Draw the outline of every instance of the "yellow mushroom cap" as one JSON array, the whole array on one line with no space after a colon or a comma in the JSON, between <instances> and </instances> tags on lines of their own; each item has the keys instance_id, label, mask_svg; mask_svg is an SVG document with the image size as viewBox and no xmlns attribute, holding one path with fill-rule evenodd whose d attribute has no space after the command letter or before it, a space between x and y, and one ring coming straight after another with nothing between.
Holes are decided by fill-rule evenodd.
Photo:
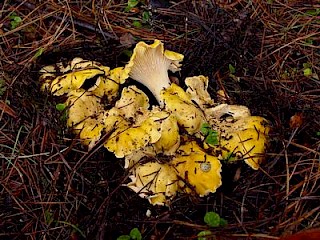
<instances>
[{"instance_id":1,"label":"yellow mushroom cap","mask_svg":"<svg viewBox=\"0 0 320 240\"><path fill-rule=\"evenodd\" d=\"M54 65L50 65L45 67L40 70L40 80L42 84L41 89L50 91L54 95L59 96L81 88L85 82L90 81L95 81L90 84L94 86L89 89L90 92L97 88L100 83L100 77L107 76L109 72L109 67L104 66L98 62L85 60L81 58L75 58L66 66L61 62Z\"/></svg>"},{"instance_id":2,"label":"yellow mushroom cap","mask_svg":"<svg viewBox=\"0 0 320 240\"><path fill-rule=\"evenodd\" d=\"M190 134L194 134L198 132L201 126L205 122L205 118L202 112L191 100L190 95L186 93L183 89L176 84L172 83L169 87L161 92L161 98L165 105L165 109L173 114L177 119L179 125L183 128Z\"/></svg>"},{"instance_id":3,"label":"yellow mushroom cap","mask_svg":"<svg viewBox=\"0 0 320 240\"><path fill-rule=\"evenodd\" d=\"M193 99L201 109L204 109L214 105L214 102L209 94L207 90L208 88L208 77L202 75L198 75L200 76L188 77L185 79L185 83L188 87L186 91L191 97L192 101Z\"/></svg>"},{"instance_id":4,"label":"yellow mushroom cap","mask_svg":"<svg viewBox=\"0 0 320 240\"><path fill-rule=\"evenodd\" d=\"M239 120L221 137L220 142L220 148L222 151L222 158L230 162L238 160L244 160L249 166L255 170L259 169L260 165L264 158L267 142L268 144L268 139L267 135L270 129L267 120L261 117L255 116L250 116L243 119Z\"/></svg>"},{"instance_id":5,"label":"yellow mushroom cap","mask_svg":"<svg viewBox=\"0 0 320 240\"><path fill-rule=\"evenodd\" d=\"M120 114L128 120L135 122L139 119L139 115L145 115L148 110L149 104L149 99L145 93L136 87L137 86L132 85L123 89L121 95L120 99L116 102L115 107L120 110Z\"/></svg>"},{"instance_id":6,"label":"yellow mushroom cap","mask_svg":"<svg viewBox=\"0 0 320 240\"><path fill-rule=\"evenodd\" d=\"M158 141L153 144L153 146L155 150L158 154L169 155L174 155L180 144L180 137L179 128L178 124L177 119L174 115L169 113L165 111L161 111L162 115L161 120L161 136Z\"/></svg>"},{"instance_id":7,"label":"yellow mushroom cap","mask_svg":"<svg viewBox=\"0 0 320 240\"><path fill-rule=\"evenodd\" d=\"M87 145L90 150L101 137L102 132L104 129L105 128L103 120L103 114L102 112L99 116L92 118L92 117L85 119L82 125L82 130L81 128L79 136L82 141L82 144Z\"/></svg>"},{"instance_id":8,"label":"yellow mushroom cap","mask_svg":"<svg viewBox=\"0 0 320 240\"><path fill-rule=\"evenodd\" d=\"M86 90L76 90L78 91L73 91L69 93L66 103L68 106L68 116L67 123L68 127L76 127L75 129L82 129L83 125L83 121L90 117L95 117L99 115L103 110L103 108L100 103L101 99L94 95L93 95L89 92L84 91ZM77 130L74 132L78 133L78 131Z\"/></svg>"},{"instance_id":9,"label":"yellow mushroom cap","mask_svg":"<svg viewBox=\"0 0 320 240\"><path fill-rule=\"evenodd\" d=\"M217 157L212 156L208 154L202 149L198 146L196 142L193 141L179 147L177 156L171 161L172 165L186 184L186 188L187 192L190 192L190 188L187 186L191 186L195 192L201 196L204 196L210 193L216 192L216 189L222 184L221 177L221 164Z\"/></svg>"},{"instance_id":10,"label":"yellow mushroom cap","mask_svg":"<svg viewBox=\"0 0 320 240\"><path fill-rule=\"evenodd\" d=\"M176 193L178 189L178 181L176 173L173 167L166 164L161 164L157 162L149 162L144 164L138 164L134 169L134 173L130 176L131 182L127 186L134 191L139 194L140 197L147 198L152 205L166 205L168 200L172 198Z\"/></svg>"},{"instance_id":11,"label":"yellow mushroom cap","mask_svg":"<svg viewBox=\"0 0 320 240\"><path fill-rule=\"evenodd\" d=\"M105 143L105 147L110 151L114 153L117 158L122 158L130 154L134 151L142 148L148 144L150 140L150 137L148 133L143 129L139 127L122 126L122 128L118 127L116 130Z\"/></svg>"},{"instance_id":12,"label":"yellow mushroom cap","mask_svg":"<svg viewBox=\"0 0 320 240\"><path fill-rule=\"evenodd\" d=\"M123 67L119 67L109 71L108 75L104 75L99 77L100 81L96 88L90 92L100 97L106 96L109 102L110 102L115 99L118 95L120 84L124 83L126 79L122 78Z\"/></svg>"},{"instance_id":13,"label":"yellow mushroom cap","mask_svg":"<svg viewBox=\"0 0 320 240\"><path fill-rule=\"evenodd\" d=\"M159 102L161 101L160 96L160 91L165 88L169 87L170 83L170 80L168 76L168 70L178 70L180 66L179 63L183 58L183 55L169 51L165 51L162 41L156 40L155 39L154 43L149 45L144 42L139 42L134 49L131 58L129 62L125 67L124 73L124 79L128 76L146 86L152 93Z\"/></svg>"},{"instance_id":14,"label":"yellow mushroom cap","mask_svg":"<svg viewBox=\"0 0 320 240\"><path fill-rule=\"evenodd\" d=\"M100 103L100 98L99 98L92 94L83 90L77 90L69 92L66 103L68 107L67 123L68 127L71 127L74 133L78 134L84 145L88 145L89 149L93 147L96 142L100 139L102 132L104 128L104 117L103 108Z\"/></svg>"}]
</instances>

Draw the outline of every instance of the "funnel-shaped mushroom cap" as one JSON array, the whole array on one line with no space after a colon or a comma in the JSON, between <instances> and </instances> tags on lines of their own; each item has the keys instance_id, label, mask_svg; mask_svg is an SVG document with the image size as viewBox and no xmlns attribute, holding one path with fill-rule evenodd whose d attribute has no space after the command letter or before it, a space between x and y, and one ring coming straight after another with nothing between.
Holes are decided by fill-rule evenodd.
<instances>
[{"instance_id":1,"label":"funnel-shaped mushroom cap","mask_svg":"<svg viewBox=\"0 0 320 240\"><path fill-rule=\"evenodd\" d=\"M248 117L237 121L228 132L221 136L220 145L222 152L222 159L229 161L244 160L249 166L256 170L259 169L260 163L263 161L267 143L268 142L267 135L270 129L267 120L261 117L253 116Z\"/></svg>"},{"instance_id":2,"label":"funnel-shaped mushroom cap","mask_svg":"<svg viewBox=\"0 0 320 240\"><path fill-rule=\"evenodd\" d=\"M183 128L190 134L194 134L198 132L201 126L205 122L205 118L202 112L192 101L190 95L186 93L183 89L176 84L172 83L169 88L166 89L161 92L161 97L165 105L165 109L172 113L177 119L179 125Z\"/></svg>"},{"instance_id":3,"label":"funnel-shaped mushroom cap","mask_svg":"<svg viewBox=\"0 0 320 240\"><path fill-rule=\"evenodd\" d=\"M212 156L203 151L197 144L196 142L190 142L185 145L181 145L178 150L178 155L173 159L171 163L175 168L180 176L186 184L185 186L188 193L192 188L199 196L204 196L210 193L215 192L218 187L222 184L221 177L221 164L217 157Z\"/></svg>"},{"instance_id":4,"label":"funnel-shaped mushroom cap","mask_svg":"<svg viewBox=\"0 0 320 240\"><path fill-rule=\"evenodd\" d=\"M133 51L133 54L128 64L125 66L124 77L125 78L129 75L133 79L141 83L147 87L152 93L160 103L160 91L165 88L169 87L170 83L170 80L168 76L168 70L173 70L175 71L180 69L179 62L183 60L183 55L173 52L169 51L165 51L163 44L159 40L155 40L153 44L149 45L144 42L139 42Z\"/></svg>"},{"instance_id":5,"label":"funnel-shaped mushroom cap","mask_svg":"<svg viewBox=\"0 0 320 240\"><path fill-rule=\"evenodd\" d=\"M151 204L156 205L165 205L168 199L171 199L176 193L178 189L178 181L176 173L173 167L172 167L167 164L161 164L157 162L150 162L143 164L139 164L135 167L133 175L130 176L132 182L130 182L127 186L137 193L139 193L139 197L147 198Z\"/></svg>"}]
</instances>

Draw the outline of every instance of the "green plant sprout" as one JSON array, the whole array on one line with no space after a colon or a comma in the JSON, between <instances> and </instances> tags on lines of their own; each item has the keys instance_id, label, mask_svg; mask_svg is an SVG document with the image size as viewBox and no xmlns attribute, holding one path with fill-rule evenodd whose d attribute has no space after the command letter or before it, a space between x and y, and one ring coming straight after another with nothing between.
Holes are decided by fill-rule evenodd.
<instances>
[{"instance_id":1,"label":"green plant sprout","mask_svg":"<svg viewBox=\"0 0 320 240\"><path fill-rule=\"evenodd\" d=\"M223 218L220 217L217 213L210 211L211 212L207 212L204 217L204 221L208 226L213 227L225 227L227 225L227 221Z\"/></svg>"},{"instance_id":2,"label":"green plant sprout","mask_svg":"<svg viewBox=\"0 0 320 240\"><path fill-rule=\"evenodd\" d=\"M142 240L142 236L141 233L138 228L134 228L130 231L129 235L122 235L117 238L117 240Z\"/></svg>"},{"instance_id":3,"label":"green plant sprout","mask_svg":"<svg viewBox=\"0 0 320 240\"><path fill-rule=\"evenodd\" d=\"M205 140L205 142L211 145L218 145L219 143L219 135L217 131L212 129L210 125L207 123L203 123L200 129L200 130L202 134L206 137Z\"/></svg>"},{"instance_id":4,"label":"green plant sprout","mask_svg":"<svg viewBox=\"0 0 320 240\"><path fill-rule=\"evenodd\" d=\"M9 17L10 21L11 19L10 24L11 31L12 30L16 28L21 24L22 20L23 19L14 12L12 12L12 13Z\"/></svg>"},{"instance_id":5,"label":"green plant sprout","mask_svg":"<svg viewBox=\"0 0 320 240\"><path fill-rule=\"evenodd\" d=\"M210 211L206 213L204 217L204 221L208 226L213 227L224 227L228 225L227 220L226 220L218 215L216 212ZM216 240L216 238L210 230L205 230L200 232L199 232L197 236L198 238L196 239L201 240Z\"/></svg>"},{"instance_id":6,"label":"green plant sprout","mask_svg":"<svg viewBox=\"0 0 320 240\"><path fill-rule=\"evenodd\" d=\"M209 230L206 230L199 232L197 236L198 238L196 239L201 240L214 240L216 239L212 232Z\"/></svg>"},{"instance_id":7,"label":"green plant sprout","mask_svg":"<svg viewBox=\"0 0 320 240\"><path fill-rule=\"evenodd\" d=\"M305 77L308 77L312 75L312 68L311 70L312 65L309 63L303 63L303 73Z\"/></svg>"},{"instance_id":8,"label":"green plant sprout","mask_svg":"<svg viewBox=\"0 0 320 240\"><path fill-rule=\"evenodd\" d=\"M128 0L127 3L127 7L125 9L126 12L128 12L139 4L141 2L138 0Z\"/></svg>"},{"instance_id":9,"label":"green plant sprout","mask_svg":"<svg viewBox=\"0 0 320 240\"><path fill-rule=\"evenodd\" d=\"M236 72L236 71L235 67L231 64L228 65L228 66L230 74L235 74Z\"/></svg>"},{"instance_id":10,"label":"green plant sprout","mask_svg":"<svg viewBox=\"0 0 320 240\"><path fill-rule=\"evenodd\" d=\"M64 111L66 107L67 106L63 103L59 103L57 104L56 105L56 109L61 112L62 111Z\"/></svg>"}]
</instances>

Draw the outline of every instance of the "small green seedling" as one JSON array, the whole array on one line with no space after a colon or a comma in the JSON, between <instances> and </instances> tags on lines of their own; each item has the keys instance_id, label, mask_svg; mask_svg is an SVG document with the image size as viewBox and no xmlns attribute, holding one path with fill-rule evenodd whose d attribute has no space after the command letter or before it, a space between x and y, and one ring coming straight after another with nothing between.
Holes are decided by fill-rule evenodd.
<instances>
[{"instance_id":1,"label":"small green seedling","mask_svg":"<svg viewBox=\"0 0 320 240\"><path fill-rule=\"evenodd\" d=\"M44 48L40 47L36 52L34 56L33 57L34 61L35 60L40 56L43 54L44 50Z\"/></svg>"},{"instance_id":2,"label":"small green seedling","mask_svg":"<svg viewBox=\"0 0 320 240\"><path fill-rule=\"evenodd\" d=\"M122 235L117 238L117 240L142 240L142 236L141 233L138 228L133 228L130 232L130 234L128 235Z\"/></svg>"},{"instance_id":3,"label":"small green seedling","mask_svg":"<svg viewBox=\"0 0 320 240\"><path fill-rule=\"evenodd\" d=\"M206 137L205 140L205 142L211 145L218 145L219 143L219 135L217 131L212 129L210 125L207 123L203 123L200 129L200 130L202 134Z\"/></svg>"},{"instance_id":4,"label":"small green seedling","mask_svg":"<svg viewBox=\"0 0 320 240\"><path fill-rule=\"evenodd\" d=\"M210 211L211 212L207 212L204 217L204 221L208 226L213 227L223 227L227 225L227 221L219 216L220 215L214 212Z\"/></svg>"},{"instance_id":5,"label":"small green seedling","mask_svg":"<svg viewBox=\"0 0 320 240\"><path fill-rule=\"evenodd\" d=\"M127 7L125 9L126 12L130 11L132 9L138 5L140 1L138 0L128 0L127 3Z\"/></svg>"},{"instance_id":6,"label":"small green seedling","mask_svg":"<svg viewBox=\"0 0 320 240\"><path fill-rule=\"evenodd\" d=\"M304 76L308 77L312 75L312 68L311 70L312 65L311 64L307 62L308 63L303 63L303 72Z\"/></svg>"},{"instance_id":7,"label":"small green seedling","mask_svg":"<svg viewBox=\"0 0 320 240\"><path fill-rule=\"evenodd\" d=\"M9 16L10 22L10 26L11 30L15 29L16 28L21 24L22 20L23 19L14 12L11 12L13 13Z\"/></svg>"},{"instance_id":8,"label":"small green seedling","mask_svg":"<svg viewBox=\"0 0 320 240\"><path fill-rule=\"evenodd\" d=\"M231 64L228 65L230 74L235 74L236 72L236 71L235 67Z\"/></svg>"},{"instance_id":9,"label":"small green seedling","mask_svg":"<svg viewBox=\"0 0 320 240\"><path fill-rule=\"evenodd\" d=\"M56 109L61 112L65 110L66 106L64 103L59 103L57 104L56 105Z\"/></svg>"},{"instance_id":10,"label":"small green seedling","mask_svg":"<svg viewBox=\"0 0 320 240\"><path fill-rule=\"evenodd\" d=\"M199 232L197 236L198 238L196 239L201 240L212 240L216 239L213 235L213 233L209 230L205 230L200 232Z\"/></svg>"}]
</instances>

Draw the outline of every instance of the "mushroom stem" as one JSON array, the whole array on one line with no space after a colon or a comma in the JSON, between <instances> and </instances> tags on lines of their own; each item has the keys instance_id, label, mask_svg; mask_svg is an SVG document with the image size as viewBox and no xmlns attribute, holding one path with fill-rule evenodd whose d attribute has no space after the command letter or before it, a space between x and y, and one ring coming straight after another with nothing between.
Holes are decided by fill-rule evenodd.
<instances>
[{"instance_id":1,"label":"mushroom stem","mask_svg":"<svg viewBox=\"0 0 320 240\"><path fill-rule=\"evenodd\" d=\"M161 63L151 63L149 62L150 65L146 64L148 63L139 62L139 66L141 63L141 67L132 68L131 72L129 73L130 77L139 82L148 88L159 103L163 102L162 101L160 97L160 92L164 89L169 87L170 85L170 80L167 71L168 71L168 67L171 63L169 61L165 62L164 61ZM157 60L165 60L167 59L155 59ZM155 58L150 58L154 60ZM142 75L142 71L144 72Z\"/></svg>"}]
</instances>

